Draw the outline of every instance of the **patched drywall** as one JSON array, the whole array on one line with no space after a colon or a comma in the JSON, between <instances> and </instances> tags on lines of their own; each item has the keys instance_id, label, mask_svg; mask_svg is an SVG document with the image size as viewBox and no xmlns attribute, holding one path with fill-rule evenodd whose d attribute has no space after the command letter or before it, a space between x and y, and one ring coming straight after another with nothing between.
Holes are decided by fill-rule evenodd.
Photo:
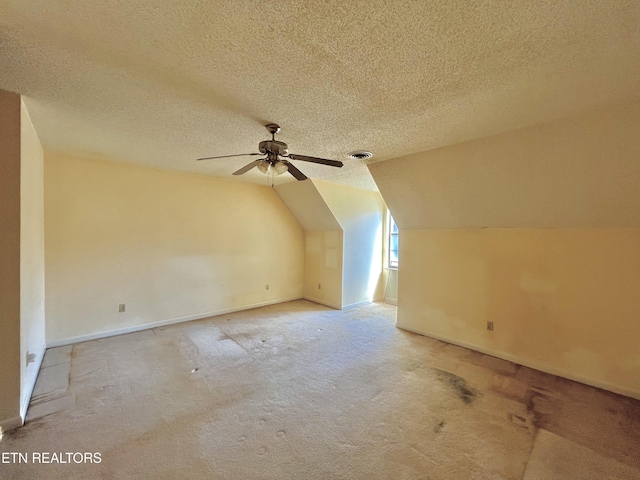
<instances>
[{"instance_id":1,"label":"patched drywall","mask_svg":"<svg viewBox=\"0 0 640 480\"><path fill-rule=\"evenodd\" d=\"M43 151L40 142L31 122L26 107L21 102L21 129L20 214L20 340L21 415L24 420L31 395L45 351L45 297L44 284L45 280L44 235Z\"/></svg>"},{"instance_id":2,"label":"patched drywall","mask_svg":"<svg viewBox=\"0 0 640 480\"><path fill-rule=\"evenodd\" d=\"M303 292L304 231L272 188L107 161L95 161L45 151L45 205L47 342L59 343L70 339L161 322L174 321L302 297ZM118 313L119 304L126 304L125 312Z\"/></svg>"},{"instance_id":3,"label":"patched drywall","mask_svg":"<svg viewBox=\"0 0 640 480\"><path fill-rule=\"evenodd\" d=\"M638 348L640 324L637 320L640 308L640 229L537 229L403 230L400 240L403 262L399 272L398 326L410 330L499 355L541 369L640 398L640 354ZM494 322L494 332L486 331L486 321Z\"/></svg>"},{"instance_id":4,"label":"patched drywall","mask_svg":"<svg viewBox=\"0 0 640 480\"><path fill-rule=\"evenodd\" d=\"M637 353L640 275L640 190L636 186L640 173L640 102L606 106L563 120L371 165L370 169L401 230L398 305L398 326L470 347L544 370L640 398L640 357ZM493 333L486 330L486 321L494 321Z\"/></svg>"},{"instance_id":5,"label":"patched drywall","mask_svg":"<svg viewBox=\"0 0 640 480\"><path fill-rule=\"evenodd\" d=\"M0 226L0 265L2 269L0 277L0 326L1 330L0 361L0 431L20 425L20 312L20 218L21 214L20 203L20 148L21 100L18 94L0 90Z\"/></svg>"}]
</instances>

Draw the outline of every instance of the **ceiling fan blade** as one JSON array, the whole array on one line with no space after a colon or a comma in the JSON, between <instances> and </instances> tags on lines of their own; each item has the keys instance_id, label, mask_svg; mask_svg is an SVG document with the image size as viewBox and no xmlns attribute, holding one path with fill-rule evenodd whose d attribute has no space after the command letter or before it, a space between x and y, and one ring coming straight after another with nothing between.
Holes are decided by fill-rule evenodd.
<instances>
[{"instance_id":1,"label":"ceiling fan blade","mask_svg":"<svg viewBox=\"0 0 640 480\"><path fill-rule=\"evenodd\" d=\"M247 156L262 155L259 153L250 153L246 154L238 154L230 155L218 156L208 157L198 158L197 161L208 160L212 159L227 158L232 157Z\"/></svg>"},{"instance_id":2,"label":"ceiling fan blade","mask_svg":"<svg viewBox=\"0 0 640 480\"><path fill-rule=\"evenodd\" d=\"M290 162L286 162L288 168L288 172L298 180L300 181L305 180L308 178L298 169L292 164Z\"/></svg>"},{"instance_id":3,"label":"ceiling fan blade","mask_svg":"<svg viewBox=\"0 0 640 480\"><path fill-rule=\"evenodd\" d=\"M264 159L260 159L252 162L246 165L240 169L235 172L233 172L233 175L241 175L247 172L258 165L259 164L264 161Z\"/></svg>"},{"instance_id":4,"label":"ceiling fan blade","mask_svg":"<svg viewBox=\"0 0 640 480\"><path fill-rule=\"evenodd\" d=\"M289 158L294 160L298 160L316 163L337 167L342 167L343 163L340 161L325 159L320 158L301 155L295 154L289 154Z\"/></svg>"}]
</instances>

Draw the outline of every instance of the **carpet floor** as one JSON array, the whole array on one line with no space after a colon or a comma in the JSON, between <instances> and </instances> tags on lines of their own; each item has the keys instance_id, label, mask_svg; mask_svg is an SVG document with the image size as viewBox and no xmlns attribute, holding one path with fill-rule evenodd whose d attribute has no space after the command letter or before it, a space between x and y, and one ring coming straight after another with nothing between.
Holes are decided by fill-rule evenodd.
<instances>
[{"instance_id":1,"label":"carpet floor","mask_svg":"<svg viewBox=\"0 0 640 480\"><path fill-rule=\"evenodd\" d=\"M24 427L6 434L0 443L0 452L14 455L12 461L0 463L0 478L21 479L151 478L156 479L492 479L526 480L545 479L640 479L640 401L634 400L395 328L395 307L377 303L341 312L301 300L47 350ZM24 454L25 462L16 459L15 452Z\"/></svg>"}]
</instances>

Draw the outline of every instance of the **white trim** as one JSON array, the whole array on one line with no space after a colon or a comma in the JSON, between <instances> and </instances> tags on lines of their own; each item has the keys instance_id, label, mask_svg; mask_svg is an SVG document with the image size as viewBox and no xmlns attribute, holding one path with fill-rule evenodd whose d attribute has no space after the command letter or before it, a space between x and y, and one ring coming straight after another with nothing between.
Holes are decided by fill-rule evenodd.
<instances>
[{"instance_id":1,"label":"white trim","mask_svg":"<svg viewBox=\"0 0 640 480\"><path fill-rule=\"evenodd\" d=\"M588 385L640 400L640 392L632 390L622 386L577 375L568 371L551 366L537 360L529 359L524 359L507 353L496 351L471 343L457 340L436 334L422 332L395 324L399 328L414 333L432 338L473 350L492 356L537 370Z\"/></svg>"},{"instance_id":2,"label":"white trim","mask_svg":"<svg viewBox=\"0 0 640 480\"><path fill-rule=\"evenodd\" d=\"M29 383L26 387L27 394L21 399L20 412L23 422L26 420L26 416L28 408L35 386L47 348L46 343L43 343L40 348L38 352L29 352L36 354L36 360L34 365L35 369L35 374L30 376Z\"/></svg>"},{"instance_id":3,"label":"white trim","mask_svg":"<svg viewBox=\"0 0 640 480\"><path fill-rule=\"evenodd\" d=\"M234 308L225 309L213 312L202 313L142 324L106 331L72 337L64 339L47 342L47 348L52 348L72 344L103 338L141 331L154 328L201 319L254 308L297 300L303 297L297 296L281 299L271 300Z\"/></svg>"},{"instance_id":4,"label":"white trim","mask_svg":"<svg viewBox=\"0 0 640 480\"><path fill-rule=\"evenodd\" d=\"M343 309L342 308L341 306L337 306L326 301L309 296L304 295L303 298L312 302L316 303L333 308L339 310Z\"/></svg>"},{"instance_id":5,"label":"white trim","mask_svg":"<svg viewBox=\"0 0 640 480\"><path fill-rule=\"evenodd\" d=\"M390 297L388 298L383 299L383 303L389 304L392 305L397 306L397 299L391 298ZM418 332L414 332L412 333L416 333ZM400 328L402 328L401 326Z\"/></svg>"},{"instance_id":6,"label":"white trim","mask_svg":"<svg viewBox=\"0 0 640 480\"><path fill-rule=\"evenodd\" d=\"M17 417L10 418L0 422L0 433L5 433L20 427L23 425L23 420L21 416L15 416Z\"/></svg>"},{"instance_id":7,"label":"white trim","mask_svg":"<svg viewBox=\"0 0 640 480\"><path fill-rule=\"evenodd\" d=\"M357 307L373 303L373 301L372 299L368 299L360 302L353 303L348 305L344 305L342 308L342 310L352 309Z\"/></svg>"}]
</instances>

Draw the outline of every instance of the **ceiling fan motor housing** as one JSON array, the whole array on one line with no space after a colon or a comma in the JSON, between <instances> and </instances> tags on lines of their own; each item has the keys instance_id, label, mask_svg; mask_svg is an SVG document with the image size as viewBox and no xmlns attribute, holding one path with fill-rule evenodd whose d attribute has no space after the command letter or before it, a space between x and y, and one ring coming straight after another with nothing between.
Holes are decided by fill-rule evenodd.
<instances>
[{"instance_id":1,"label":"ceiling fan motor housing","mask_svg":"<svg viewBox=\"0 0 640 480\"><path fill-rule=\"evenodd\" d=\"M259 143L259 152L263 154L273 154L286 156L288 153L288 146L286 143L274 140L266 140Z\"/></svg>"},{"instance_id":2,"label":"ceiling fan motor housing","mask_svg":"<svg viewBox=\"0 0 640 480\"><path fill-rule=\"evenodd\" d=\"M252 153L199 158L198 160L205 160L241 156L267 155L266 157L252 162L233 173L233 175L243 175L256 166L263 173L267 174L272 171L277 175L287 172L300 181L306 180L308 178L287 159L297 160L336 167L342 167L343 163L339 161L294 154L289 155L288 150L288 145L283 142L275 140L275 135L280 131L280 127L276 124L269 124L265 126L272 136L271 140L266 140L259 143L259 153Z\"/></svg>"}]
</instances>

